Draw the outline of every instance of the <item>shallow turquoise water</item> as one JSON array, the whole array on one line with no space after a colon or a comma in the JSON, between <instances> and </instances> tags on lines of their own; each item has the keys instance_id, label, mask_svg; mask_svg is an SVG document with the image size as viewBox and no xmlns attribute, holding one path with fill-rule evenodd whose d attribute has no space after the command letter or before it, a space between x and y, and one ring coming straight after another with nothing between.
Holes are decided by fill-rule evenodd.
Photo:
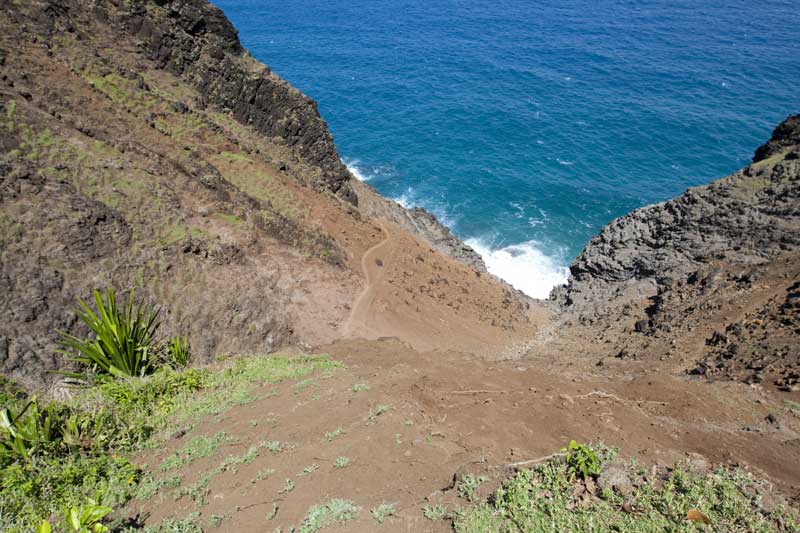
<instances>
[{"instance_id":1,"label":"shallow turquoise water","mask_svg":"<svg viewBox=\"0 0 800 533\"><path fill-rule=\"evenodd\" d=\"M619 0L464 1L310 0L299 1L215 0L238 28L242 42L257 58L318 102L345 163L384 194L407 204L427 207L483 254L491 270L533 296L542 297L564 278L569 262L604 224L634 208L668 198L743 166L780 120L800 110L800 1L688 0L623 1Z\"/></svg>"}]
</instances>

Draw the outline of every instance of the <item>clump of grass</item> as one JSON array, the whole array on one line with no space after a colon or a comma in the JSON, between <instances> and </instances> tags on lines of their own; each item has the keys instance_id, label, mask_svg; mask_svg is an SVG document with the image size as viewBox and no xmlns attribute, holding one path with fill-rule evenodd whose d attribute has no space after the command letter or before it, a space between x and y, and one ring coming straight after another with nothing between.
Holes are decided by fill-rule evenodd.
<instances>
[{"instance_id":1,"label":"clump of grass","mask_svg":"<svg viewBox=\"0 0 800 533\"><path fill-rule=\"evenodd\" d=\"M355 505L352 501L340 499L332 499L325 503L313 506L309 511L305 519L296 531L299 533L313 533L322 529L338 523L345 523L358 517L360 513L360 508Z\"/></svg>"},{"instance_id":2,"label":"clump of grass","mask_svg":"<svg viewBox=\"0 0 800 533\"><path fill-rule=\"evenodd\" d=\"M334 464L335 468L344 468L348 466L351 462L350 458L345 456L340 456L338 457L337 457Z\"/></svg>"},{"instance_id":3,"label":"clump of grass","mask_svg":"<svg viewBox=\"0 0 800 533\"><path fill-rule=\"evenodd\" d=\"M477 496L477 491L481 484L482 484L488 479L484 476L479 476L471 474L465 474L462 478L458 485L457 490L459 497L464 498L470 502L474 502Z\"/></svg>"},{"instance_id":4,"label":"clump of grass","mask_svg":"<svg viewBox=\"0 0 800 533\"><path fill-rule=\"evenodd\" d=\"M254 484L257 482L267 478L275 474L276 470L272 468L266 468L261 470L257 473L255 478L250 482Z\"/></svg>"},{"instance_id":5,"label":"clump of grass","mask_svg":"<svg viewBox=\"0 0 800 533\"><path fill-rule=\"evenodd\" d=\"M262 447L273 453L279 453L284 449L284 445L278 441L264 441L259 445Z\"/></svg>"},{"instance_id":6,"label":"clump of grass","mask_svg":"<svg viewBox=\"0 0 800 533\"><path fill-rule=\"evenodd\" d=\"M259 454L260 446L252 446L243 454L238 456L230 455L221 463L218 469L221 472L230 470L235 475L238 471L238 467L243 464L250 464Z\"/></svg>"},{"instance_id":7,"label":"clump of grass","mask_svg":"<svg viewBox=\"0 0 800 533\"><path fill-rule=\"evenodd\" d=\"M352 386L351 390L356 393L358 392L371 390L368 384L364 383L357 383Z\"/></svg>"},{"instance_id":8,"label":"clump of grass","mask_svg":"<svg viewBox=\"0 0 800 533\"><path fill-rule=\"evenodd\" d=\"M370 510L370 512L373 517L378 523L382 524L387 517L396 515L396 509L395 504L391 503L383 503Z\"/></svg>"},{"instance_id":9,"label":"clump of grass","mask_svg":"<svg viewBox=\"0 0 800 533\"><path fill-rule=\"evenodd\" d=\"M330 431L325 433L325 439L330 442L331 441L335 438L344 434L345 434L345 432L343 428L339 427L332 431Z\"/></svg>"},{"instance_id":10,"label":"clump of grass","mask_svg":"<svg viewBox=\"0 0 800 533\"><path fill-rule=\"evenodd\" d=\"M423 508L423 516L428 519L434 521L439 520L443 518L447 515L447 507L443 505L433 505L431 506L426 504Z\"/></svg>"},{"instance_id":11,"label":"clump of grass","mask_svg":"<svg viewBox=\"0 0 800 533\"><path fill-rule=\"evenodd\" d=\"M228 515L222 515L212 514L209 518L209 525L214 528L218 528L224 520L228 518Z\"/></svg>"}]
</instances>

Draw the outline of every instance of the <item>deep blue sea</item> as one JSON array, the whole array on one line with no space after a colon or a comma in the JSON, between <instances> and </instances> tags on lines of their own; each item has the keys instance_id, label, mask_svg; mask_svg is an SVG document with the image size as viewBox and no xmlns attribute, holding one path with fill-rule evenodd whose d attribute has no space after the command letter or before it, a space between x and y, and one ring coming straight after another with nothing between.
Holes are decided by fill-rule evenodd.
<instances>
[{"instance_id":1,"label":"deep blue sea","mask_svg":"<svg viewBox=\"0 0 800 533\"><path fill-rule=\"evenodd\" d=\"M318 102L343 159L357 176L402 204L426 207L482 254L490 270L534 297L546 297L551 287L565 280L568 265L603 224L637 207L661 201L744 166L775 125L790 113L800 113L800 0L457 0L213 0L231 19L250 53Z\"/></svg>"}]
</instances>

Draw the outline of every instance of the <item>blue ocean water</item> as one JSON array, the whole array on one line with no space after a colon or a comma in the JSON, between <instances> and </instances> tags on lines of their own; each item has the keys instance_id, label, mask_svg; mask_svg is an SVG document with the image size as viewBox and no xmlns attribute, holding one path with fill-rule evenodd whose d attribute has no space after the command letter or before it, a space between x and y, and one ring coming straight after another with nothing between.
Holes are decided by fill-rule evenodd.
<instances>
[{"instance_id":1,"label":"blue ocean water","mask_svg":"<svg viewBox=\"0 0 800 533\"><path fill-rule=\"evenodd\" d=\"M408 205L425 206L482 253L490 270L534 297L546 297L551 287L565 280L567 265L605 223L637 207L671 198L690 186L704 183L744 166L775 125L790 113L800 112L800 0L493 0L281 0L213 0L235 24L243 43L253 55L318 102L344 160L356 174L384 194Z\"/></svg>"}]
</instances>

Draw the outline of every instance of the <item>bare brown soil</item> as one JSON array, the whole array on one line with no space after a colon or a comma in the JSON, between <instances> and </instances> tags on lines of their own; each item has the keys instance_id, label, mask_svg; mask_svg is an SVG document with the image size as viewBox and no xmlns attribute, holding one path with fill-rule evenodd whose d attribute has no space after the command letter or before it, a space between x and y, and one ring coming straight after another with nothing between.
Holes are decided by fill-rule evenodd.
<instances>
[{"instance_id":1,"label":"bare brown soil","mask_svg":"<svg viewBox=\"0 0 800 533\"><path fill-rule=\"evenodd\" d=\"M679 459L736 464L772 479L782 491L796 492L800 476L799 415L786 410L780 400L744 384L724 382L710 384L665 374L644 374L621 380L582 371L553 373L540 367L537 360L489 361L450 351L421 353L396 340L371 341L350 340L319 348L347 366L326 380L316 375L312 384L299 390L292 382L259 390L260 400L232 409L217 419L202 420L190 434L141 459L154 466L194 435L211 435L222 430L235 438L215 455L194 463L181 472L185 488L233 454L240 454L265 439L285 442L289 447L281 453L263 452L250 464L212 478L205 506L198 506L185 496L175 501L169 491L132 508L151 513L148 522L199 510L204 520L213 515L225 516L219 530L263 531L299 525L312 505L334 498L348 499L363 508L359 519L341 528L347 531L446 531L445 522L436 523L422 517L423 505L441 503L452 506L457 499L451 486L455 474L471 473L487 475L492 481L481 489L486 495L513 465L549 455L570 440L607 442L621 447L623 458L635 458L642 464L670 464ZM379 527L367 510L383 502L395 503L399 514ZM351 459L347 468L335 468L335 460L342 455ZM253 481L266 467L276 470L265 479ZM780 428L765 420L770 413L778 415ZM327 441L325 434L342 427L343 433ZM380 404L389 409L370 420ZM353 392L354 384L366 384L370 389ZM265 520L276 505L278 509L275 519ZM289 478L295 489L283 493ZM319 468L302 476L304 469L314 465Z\"/></svg>"}]
</instances>

